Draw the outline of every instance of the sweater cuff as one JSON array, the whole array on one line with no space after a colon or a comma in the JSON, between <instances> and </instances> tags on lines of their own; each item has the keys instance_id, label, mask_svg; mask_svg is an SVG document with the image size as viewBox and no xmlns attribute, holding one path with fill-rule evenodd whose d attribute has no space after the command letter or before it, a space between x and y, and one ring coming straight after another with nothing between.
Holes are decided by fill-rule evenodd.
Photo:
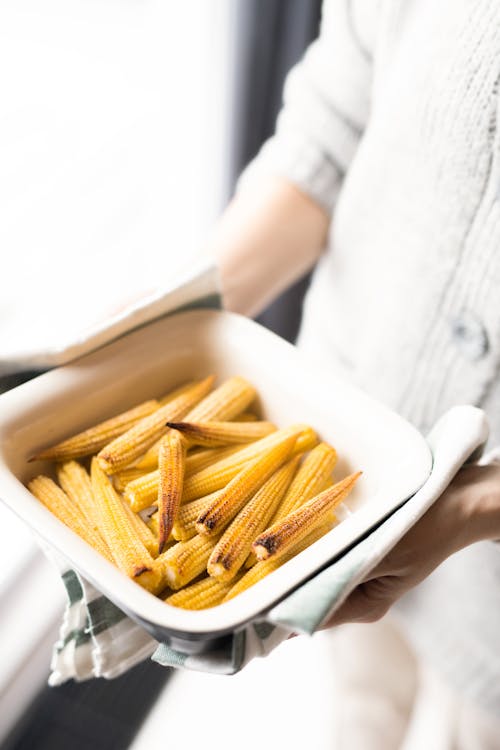
<instances>
[{"instance_id":1,"label":"sweater cuff","mask_svg":"<svg viewBox=\"0 0 500 750\"><path fill-rule=\"evenodd\" d=\"M244 170L237 183L237 193L254 185L259 186L266 177L282 177L288 180L317 203L331 215L341 187L343 172L337 164L316 145L298 135L282 133L272 137L264 144L259 153Z\"/></svg>"}]
</instances>

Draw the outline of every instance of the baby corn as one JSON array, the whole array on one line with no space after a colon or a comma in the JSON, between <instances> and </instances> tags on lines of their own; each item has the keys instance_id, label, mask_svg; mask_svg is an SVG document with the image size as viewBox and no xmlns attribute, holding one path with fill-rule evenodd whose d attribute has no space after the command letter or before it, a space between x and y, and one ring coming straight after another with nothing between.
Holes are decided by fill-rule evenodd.
<instances>
[{"instance_id":1,"label":"baby corn","mask_svg":"<svg viewBox=\"0 0 500 750\"><path fill-rule=\"evenodd\" d=\"M198 422L231 420L244 410L249 403L255 398L256 393L254 387L241 377L234 377L229 379L200 401L185 417L185 421L192 422ZM158 465L159 440L157 441L140 460L136 465L148 469L155 469Z\"/></svg>"},{"instance_id":2,"label":"baby corn","mask_svg":"<svg viewBox=\"0 0 500 750\"><path fill-rule=\"evenodd\" d=\"M299 458L295 457L272 475L246 504L223 534L210 556L207 567L208 573L221 581L232 581L244 562L251 548L252 542L259 533L265 529L291 481L296 470Z\"/></svg>"},{"instance_id":3,"label":"baby corn","mask_svg":"<svg viewBox=\"0 0 500 750\"><path fill-rule=\"evenodd\" d=\"M111 562L113 562L113 558L107 545L101 536L96 532L93 522L88 520L80 509L52 479L43 475L39 475L29 482L28 487L32 494L63 523Z\"/></svg>"},{"instance_id":4,"label":"baby corn","mask_svg":"<svg viewBox=\"0 0 500 750\"><path fill-rule=\"evenodd\" d=\"M274 555L284 552L322 523L325 519L347 496L362 472L357 472L336 483L332 488L325 490L289 515L278 521L260 535L254 542L252 546L258 559L262 560Z\"/></svg>"},{"instance_id":5,"label":"baby corn","mask_svg":"<svg viewBox=\"0 0 500 750\"><path fill-rule=\"evenodd\" d=\"M99 529L96 517L96 503L89 474L81 464L72 460L61 464L57 468L57 475L58 481L64 491L75 505L78 507L88 523L92 526L96 535L103 539ZM102 543L107 546L105 542Z\"/></svg>"},{"instance_id":6,"label":"baby corn","mask_svg":"<svg viewBox=\"0 0 500 750\"><path fill-rule=\"evenodd\" d=\"M296 440L296 435L283 437L280 442L268 450L262 457L258 458L245 467L221 492L217 498L206 510L201 513L197 523L197 529L199 533L209 535L218 534L226 527L248 500L290 456Z\"/></svg>"},{"instance_id":7,"label":"baby corn","mask_svg":"<svg viewBox=\"0 0 500 750\"><path fill-rule=\"evenodd\" d=\"M225 448L198 449L187 455L185 476L186 478L219 461L234 455L241 449L241 445L235 445Z\"/></svg>"},{"instance_id":8,"label":"baby corn","mask_svg":"<svg viewBox=\"0 0 500 750\"><path fill-rule=\"evenodd\" d=\"M312 531L303 539L289 549L288 552L258 562L237 581L231 588L225 597L223 601L228 601L261 580L296 555L311 545L320 538L332 528L332 522L326 522Z\"/></svg>"},{"instance_id":9,"label":"baby corn","mask_svg":"<svg viewBox=\"0 0 500 750\"><path fill-rule=\"evenodd\" d=\"M248 381L238 375L228 379L205 398L187 414L186 421L192 422L221 421L231 420L246 409L256 396L256 390Z\"/></svg>"},{"instance_id":10,"label":"baby corn","mask_svg":"<svg viewBox=\"0 0 500 750\"><path fill-rule=\"evenodd\" d=\"M178 542L155 560L161 570L163 578L172 590L178 590L206 571L207 560L218 539L197 535L184 542Z\"/></svg>"},{"instance_id":11,"label":"baby corn","mask_svg":"<svg viewBox=\"0 0 500 750\"><path fill-rule=\"evenodd\" d=\"M214 376L209 376L178 397L157 409L153 414L141 420L125 433L104 447L98 455L99 464L104 471L110 474L115 473L131 463L146 451L150 445L156 441L168 429L165 422L182 418L190 408L208 393L213 385Z\"/></svg>"},{"instance_id":12,"label":"baby corn","mask_svg":"<svg viewBox=\"0 0 500 750\"><path fill-rule=\"evenodd\" d=\"M138 512L156 503L157 502L159 481L159 470L155 470L140 477L126 485L124 492L124 496L127 501L134 512Z\"/></svg>"},{"instance_id":13,"label":"baby corn","mask_svg":"<svg viewBox=\"0 0 500 750\"><path fill-rule=\"evenodd\" d=\"M211 577L207 577L182 589L166 598L165 602L170 605L190 610L199 610L213 607L221 603L233 584L223 583Z\"/></svg>"},{"instance_id":14,"label":"baby corn","mask_svg":"<svg viewBox=\"0 0 500 750\"><path fill-rule=\"evenodd\" d=\"M337 460L337 454L333 447L323 442L316 446L305 458L274 517L272 523L291 513L322 490L325 483L329 478Z\"/></svg>"},{"instance_id":15,"label":"baby corn","mask_svg":"<svg viewBox=\"0 0 500 750\"><path fill-rule=\"evenodd\" d=\"M145 473L143 469L137 468L133 466L131 467L125 468L113 475L113 479L115 488L120 492L124 492L127 485L131 482L140 477L144 476Z\"/></svg>"},{"instance_id":16,"label":"baby corn","mask_svg":"<svg viewBox=\"0 0 500 750\"><path fill-rule=\"evenodd\" d=\"M313 447L317 442L316 432L306 425L294 425L288 428L281 429L241 449L230 456L209 466L186 479L184 486L183 501L187 502L223 488L251 461L263 456L268 450L282 441L284 437L292 435L297 437L293 453L298 454Z\"/></svg>"},{"instance_id":17,"label":"baby corn","mask_svg":"<svg viewBox=\"0 0 500 750\"><path fill-rule=\"evenodd\" d=\"M156 511L149 517L146 523L149 529L150 529L157 539L159 535L159 529L158 512ZM128 501L124 500L125 504Z\"/></svg>"},{"instance_id":18,"label":"baby corn","mask_svg":"<svg viewBox=\"0 0 500 750\"><path fill-rule=\"evenodd\" d=\"M196 385L196 381L188 381L182 385L170 391L159 399L159 405L161 406L165 405L180 396L189 391L192 387Z\"/></svg>"},{"instance_id":19,"label":"baby corn","mask_svg":"<svg viewBox=\"0 0 500 750\"><path fill-rule=\"evenodd\" d=\"M234 418L234 421L241 422L250 422L257 421L259 420L258 416L254 413L245 411Z\"/></svg>"},{"instance_id":20,"label":"baby corn","mask_svg":"<svg viewBox=\"0 0 500 750\"><path fill-rule=\"evenodd\" d=\"M92 454L98 451L110 442L127 431L139 421L155 412L160 407L157 400L149 400L127 411L86 430L35 455L31 460L54 460L59 461L72 459Z\"/></svg>"},{"instance_id":21,"label":"baby corn","mask_svg":"<svg viewBox=\"0 0 500 750\"><path fill-rule=\"evenodd\" d=\"M149 590L157 590L159 581L155 571L153 571L153 560L130 521L121 499L99 465L97 458L93 458L91 466L91 477L93 489L99 511L101 532L108 545L117 565L126 575L135 580Z\"/></svg>"},{"instance_id":22,"label":"baby corn","mask_svg":"<svg viewBox=\"0 0 500 750\"><path fill-rule=\"evenodd\" d=\"M161 444L159 454L159 480L157 501L158 505L159 526L158 548L160 554L163 550L166 542L169 537L180 506L183 486L185 458L185 450L180 433L174 430L167 434Z\"/></svg>"},{"instance_id":23,"label":"baby corn","mask_svg":"<svg viewBox=\"0 0 500 750\"><path fill-rule=\"evenodd\" d=\"M220 490L209 495L182 505L180 506L178 514L172 529L172 534L175 539L180 541L184 541L193 537L197 533L196 524L197 520L200 515L216 498L220 494Z\"/></svg>"},{"instance_id":24,"label":"baby corn","mask_svg":"<svg viewBox=\"0 0 500 750\"><path fill-rule=\"evenodd\" d=\"M276 431L276 426L269 422L260 421L252 422L184 422L168 422L169 427L179 431L188 439L190 444L203 446L208 448L243 443L248 443L259 439L271 433Z\"/></svg>"},{"instance_id":25,"label":"baby corn","mask_svg":"<svg viewBox=\"0 0 500 750\"><path fill-rule=\"evenodd\" d=\"M184 486L182 499L183 503L205 496L223 488L251 461L259 457L286 435L296 433L300 430L294 449L297 454L310 449L318 442L314 430L307 425L296 425L273 433L242 448L237 446L224 449L206 449L187 456ZM124 494L134 512L145 509L156 502L158 489L159 477L159 470L154 470L133 480L125 486Z\"/></svg>"},{"instance_id":26,"label":"baby corn","mask_svg":"<svg viewBox=\"0 0 500 750\"><path fill-rule=\"evenodd\" d=\"M324 481L317 484L313 481L312 484L315 488L313 493L308 486L307 490L304 493L302 501L300 504L302 504L316 495L331 487L335 484L330 475L328 475ZM271 520L271 525L281 518L284 518L280 514L280 509L288 496L291 495L294 486L299 478L299 475L305 463L305 460L290 485L282 503ZM253 550L252 550L245 561L245 568L250 568L257 563L257 556ZM336 520L334 512L332 514L332 523ZM303 475L300 483L302 484Z\"/></svg>"},{"instance_id":27,"label":"baby corn","mask_svg":"<svg viewBox=\"0 0 500 750\"><path fill-rule=\"evenodd\" d=\"M133 528L149 553L154 559L158 554L158 539L150 528L142 519L139 515L133 512L128 504L125 500L121 500L130 524Z\"/></svg>"}]
</instances>

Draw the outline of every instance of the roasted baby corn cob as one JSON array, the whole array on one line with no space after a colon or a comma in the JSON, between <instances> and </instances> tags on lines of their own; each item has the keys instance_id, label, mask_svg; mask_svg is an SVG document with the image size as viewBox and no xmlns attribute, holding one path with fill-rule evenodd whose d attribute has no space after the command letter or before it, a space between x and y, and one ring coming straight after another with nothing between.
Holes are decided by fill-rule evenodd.
<instances>
[{"instance_id":1,"label":"roasted baby corn cob","mask_svg":"<svg viewBox=\"0 0 500 750\"><path fill-rule=\"evenodd\" d=\"M94 456L91 466L91 477L93 490L97 501L96 507L99 515L101 532L114 558L117 565L126 575L140 583L143 587L156 592L160 583L158 574L153 569L154 560L146 549L137 532L130 521L122 501L109 480L100 467L98 460Z\"/></svg>"},{"instance_id":2,"label":"roasted baby corn cob","mask_svg":"<svg viewBox=\"0 0 500 750\"><path fill-rule=\"evenodd\" d=\"M154 558L158 556L158 538L140 516L132 511L126 501L122 499L122 503L131 526L135 531L149 553Z\"/></svg>"},{"instance_id":3,"label":"roasted baby corn cob","mask_svg":"<svg viewBox=\"0 0 500 750\"><path fill-rule=\"evenodd\" d=\"M196 526L196 522L202 511L206 509L216 498L221 493L218 491L199 499L181 505L172 529L172 535L176 540L185 541L193 537L197 533Z\"/></svg>"},{"instance_id":4,"label":"roasted baby corn cob","mask_svg":"<svg viewBox=\"0 0 500 750\"><path fill-rule=\"evenodd\" d=\"M225 448L199 449L189 453L186 459L185 476L189 476L214 462L232 454L241 449L241 446L238 445ZM130 478L130 481L145 473L157 469L158 465L158 458L160 439L129 469L125 469L117 474L135 471L137 472L136 476Z\"/></svg>"},{"instance_id":5,"label":"roasted baby corn cob","mask_svg":"<svg viewBox=\"0 0 500 750\"><path fill-rule=\"evenodd\" d=\"M228 601L238 594L247 589L265 577L271 572L276 569L308 547L320 538L332 528L332 522L326 522L312 531L303 539L293 546L286 552L258 562L239 579L231 588L225 597L223 601Z\"/></svg>"},{"instance_id":6,"label":"roasted baby corn cob","mask_svg":"<svg viewBox=\"0 0 500 750\"><path fill-rule=\"evenodd\" d=\"M304 492L302 499L298 507L318 494L331 487L335 484L329 473L322 482L318 482L312 481L310 485L304 486L307 483L303 481L307 478L303 473L301 478L299 476L308 457L306 457L293 480L282 502L271 521L270 525L274 524L278 519L285 517L280 514L280 509L286 501L288 497L297 492L297 497L300 497L300 492ZM245 561L245 568L250 568L257 563L257 554L252 550ZM332 523L336 515L332 512ZM311 469L310 465L306 468ZM300 488L304 487L304 491ZM313 453L316 449L316 448L313 449Z\"/></svg>"},{"instance_id":7,"label":"roasted baby corn cob","mask_svg":"<svg viewBox=\"0 0 500 750\"><path fill-rule=\"evenodd\" d=\"M299 457L295 457L274 473L245 505L223 534L210 556L207 567L208 573L221 581L229 581L233 580L247 557L254 539L267 525L290 483L297 468Z\"/></svg>"},{"instance_id":8,"label":"roasted baby corn cob","mask_svg":"<svg viewBox=\"0 0 500 750\"><path fill-rule=\"evenodd\" d=\"M301 430L294 449L297 454L310 449L317 443L317 436L313 429L306 425L296 425L289 428L279 430L261 439L242 448L238 446L225 449L207 449L187 456L185 477L182 501L187 502L204 496L223 488L243 469L248 462L262 455L286 434L295 434L297 429ZM131 481L125 488L124 493L133 510L137 512L148 507L156 502L159 478L159 470L154 470Z\"/></svg>"},{"instance_id":9,"label":"roasted baby corn cob","mask_svg":"<svg viewBox=\"0 0 500 750\"><path fill-rule=\"evenodd\" d=\"M325 519L347 496L362 472L357 472L336 483L333 487L324 491L300 507L294 512L278 521L261 534L254 542L252 546L258 559L262 560L274 555L284 552L322 523Z\"/></svg>"},{"instance_id":10,"label":"roasted baby corn cob","mask_svg":"<svg viewBox=\"0 0 500 750\"><path fill-rule=\"evenodd\" d=\"M251 461L264 455L272 447L280 443L286 437L291 435L298 436L293 450L294 454L298 454L313 447L317 441L316 433L309 426L300 424L279 430L261 439L242 448L234 454L211 465L186 479L183 494L183 502L187 502L223 488Z\"/></svg>"},{"instance_id":11,"label":"roasted baby corn cob","mask_svg":"<svg viewBox=\"0 0 500 750\"><path fill-rule=\"evenodd\" d=\"M185 421L201 422L212 421L230 420L237 416L255 397L256 393L254 388L247 381L240 377L234 377L229 379L204 398L185 415ZM158 465L158 454L160 441L156 441L148 451L135 465L148 469L155 469ZM175 421L174 417L171 421Z\"/></svg>"},{"instance_id":12,"label":"roasted baby corn cob","mask_svg":"<svg viewBox=\"0 0 500 750\"><path fill-rule=\"evenodd\" d=\"M160 407L168 403L187 392L194 386L195 386L197 381L192 380L184 383L177 387L158 399Z\"/></svg>"},{"instance_id":13,"label":"roasted baby corn cob","mask_svg":"<svg viewBox=\"0 0 500 750\"><path fill-rule=\"evenodd\" d=\"M200 610L215 606L221 603L233 584L232 583L223 583L211 577L207 577L182 589L166 598L165 602L170 605L190 610Z\"/></svg>"},{"instance_id":14,"label":"roasted baby corn cob","mask_svg":"<svg viewBox=\"0 0 500 750\"><path fill-rule=\"evenodd\" d=\"M146 451L148 447L167 431L166 422L182 418L191 407L210 391L215 377L209 376L178 397L159 408L151 415L143 419L122 435L104 447L98 455L99 464L104 471L109 474L115 473L131 463Z\"/></svg>"},{"instance_id":15,"label":"roasted baby corn cob","mask_svg":"<svg viewBox=\"0 0 500 750\"><path fill-rule=\"evenodd\" d=\"M321 491L325 483L329 478L337 460L337 454L334 448L323 442L318 445L306 456L276 513L271 523L273 523L292 512Z\"/></svg>"},{"instance_id":16,"label":"roasted baby corn cob","mask_svg":"<svg viewBox=\"0 0 500 750\"><path fill-rule=\"evenodd\" d=\"M137 468L135 466L131 466L120 471L113 475L113 479L115 488L120 492L124 492L127 485L131 482L140 477L144 476L145 472L143 469Z\"/></svg>"},{"instance_id":17,"label":"roasted baby corn cob","mask_svg":"<svg viewBox=\"0 0 500 750\"><path fill-rule=\"evenodd\" d=\"M186 541L177 543L157 558L156 562L161 570L164 580L172 589L177 590L193 580L202 573L206 571L207 562L211 552L217 542L217 538L197 535Z\"/></svg>"},{"instance_id":18,"label":"roasted baby corn cob","mask_svg":"<svg viewBox=\"0 0 500 750\"><path fill-rule=\"evenodd\" d=\"M179 432L172 430L164 437L160 446L159 457L159 479L157 505L158 503L159 526L158 549L161 554L169 537L180 506L184 479L185 457L185 449L182 438Z\"/></svg>"},{"instance_id":19,"label":"roasted baby corn cob","mask_svg":"<svg viewBox=\"0 0 500 750\"><path fill-rule=\"evenodd\" d=\"M246 409L256 396L255 388L241 376L234 376L225 381L189 412L186 417L186 421L193 422L222 421L231 420Z\"/></svg>"},{"instance_id":20,"label":"roasted baby corn cob","mask_svg":"<svg viewBox=\"0 0 500 750\"><path fill-rule=\"evenodd\" d=\"M152 532L157 539L159 534L159 529L158 512L156 511L148 518L147 523L148 527ZM125 504L128 501L124 500Z\"/></svg>"},{"instance_id":21,"label":"roasted baby corn cob","mask_svg":"<svg viewBox=\"0 0 500 750\"><path fill-rule=\"evenodd\" d=\"M86 430L66 440L40 452L29 460L52 460L61 461L89 455L97 452L111 441L127 431L139 421L155 412L160 407L157 400L149 400L127 411Z\"/></svg>"},{"instance_id":22,"label":"roasted baby corn cob","mask_svg":"<svg viewBox=\"0 0 500 750\"><path fill-rule=\"evenodd\" d=\"M260 421L252 422L191 422L184 421L180 422L169 422L168 427L180 431L189 441L190 445L200 445L208 448L224 446L234 444L248 443L259 439L271 433L276 431L276 426L269 422Z\"/></svg>"},{"instance_id":23,"label":"roasted baby corn cob","mask_svg":"<svg viewBox=\"0 0 500 750\"><path fill-rule=\"evenodd\" d=\"M249 499L290 456L296 440L296 434L284 438L270 449L261 457L256 459L244 468L220 493L214 502L204 511L199 516L196 527L199 533L209 535L218 534L223 531Z\"/></svg>"},{"instance_id":24,"label":"roasted baby corn cob","mask_svg":"<svg viewBox=\"0 0 500 750\"><path fill-rule=\"evenodd\" d=\"M240 445L234 445L229 447L223 448L199 449L189 453L186 459L186 467L185 476L186 478L219 461L234 455L241 449Z\"/></svg>"},{"instance_id":25,"label":"roasted baby corn cob","mask_svg":"<svg viewBox=\"0 0 500 750\"><path fill-rule=\"evenodd\" d=\"M136 479L127 484L124 491L124 496L127 501L134 512L138 512L156 503L157 502L159 481L159 470L157 469Z\"/></svg>"},{"instance_id":26,"label":"roasted baby corn cob","mask_svg":"<svg viewBox=\"0 0 500 750\"><path fill-rule=\"evenodd\" d=\"M64 491L75 505L79 508L82 514L97 530L98 528L95 518L95 506L96 502L94 496L90 476L84 467L79 463L73 460L71 460L58 465L56 470L58 482Z\"/></svg>"},{"instance_id":27,"label":"roasted baby corn cob","mask_svg":"<svg viewBox=\"0 0 500 750\"><path fill-rule=\"evenodd\" d=\"M62 522L111 562L113 562L113 558L107 545L101 536L95 530L93 521L87 519L80 509L52 479L43 475L39 475L29 482L28 487L32 494Z\"/></svg>"}]
</instances>

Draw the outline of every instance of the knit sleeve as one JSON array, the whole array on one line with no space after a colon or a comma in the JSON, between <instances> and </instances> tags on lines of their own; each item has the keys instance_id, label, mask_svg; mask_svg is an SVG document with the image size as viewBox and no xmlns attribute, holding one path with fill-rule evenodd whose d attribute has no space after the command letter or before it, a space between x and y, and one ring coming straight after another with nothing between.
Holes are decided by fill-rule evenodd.
<instances>
[{"instance_id":1,"label":"knit sleeve","mask_svg":"<svg viewBox=\"0 0 500 750\"><path fill-rule=\"evenodd\" d=\"M318 38L310 45L303 58L289 73L284 88L283 106L278 117L275 134L265 143L257 156L244 171L238 184L238 189L252 181L260 179L263 174L281 176L288 179L330 212L336 200L343 177L354 155L368 118L372 72L372 47L377 25L377 0L324 0L320 33Z\"/></svg>"}]
</instances>

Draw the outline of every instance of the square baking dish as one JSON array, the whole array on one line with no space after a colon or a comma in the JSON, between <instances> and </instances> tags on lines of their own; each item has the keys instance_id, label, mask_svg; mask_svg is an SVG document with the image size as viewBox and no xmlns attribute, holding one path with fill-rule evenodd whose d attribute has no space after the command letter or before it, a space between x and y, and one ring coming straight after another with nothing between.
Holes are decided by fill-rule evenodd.
<instances>
[{"instance_id":1,"label":"square baking dish","mask_svg":"<svg viewBox=\"0 0 500 750\"><path fill-rule=\"evenodd\" d=\"M128 615L145 627L156 639L169 643L179 640L203 643L235 631L256 619L351 546L396 509L426 482L432 467L431 451L422 435L406 421L353 386L330 373L321 372L294 347L254 322L232 313L198 309L163 318L65 366L55 369L0 396L0 498L41 537L67 558L71 565ZM320 540L246 591L226 603L204 611L188 611L169 606L123 575L41 505L23 485L34 475L50 469L41 462L28 463L28 458L41 449L144 400L161 394L185 380L203 376L214 372L219 382L230 375L242 375L258 388L260 413L281 427L298 422L309 423L322 438L335 445L340 457L335 472L337 479L360 468L364 473L347 501L348 511L343 520Z\"/></svg>"}]
</instances>

